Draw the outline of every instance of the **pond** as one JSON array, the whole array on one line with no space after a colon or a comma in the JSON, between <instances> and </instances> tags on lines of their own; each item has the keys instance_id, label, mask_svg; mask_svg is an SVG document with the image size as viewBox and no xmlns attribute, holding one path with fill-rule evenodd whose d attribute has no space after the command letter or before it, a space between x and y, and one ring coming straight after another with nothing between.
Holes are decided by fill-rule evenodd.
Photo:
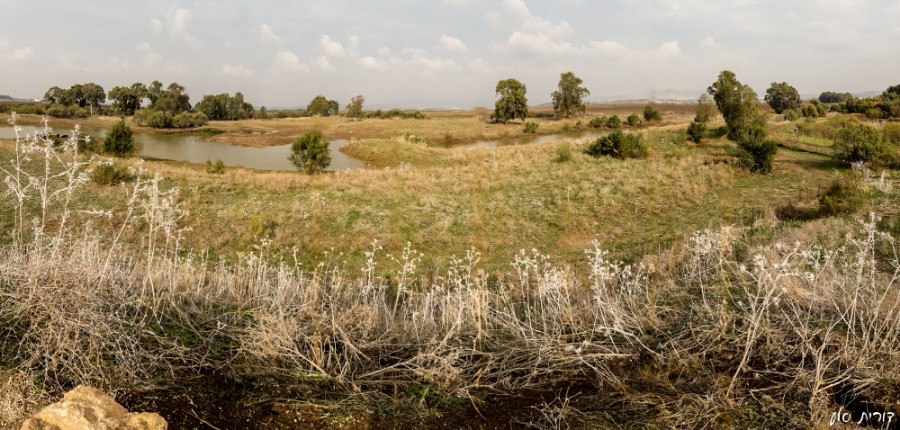
<instances>
[{"instance_id":1,"label":"pond","mask_svg":"<svg viewBox=\"0 0 900 430\"><path fill-rule=\"evenodd\" d=\"M134 133L136 156L147 159L182 161L192 163L204 163L208 160L213 161L221 159L226 166L237 166L260 170L297 170L287 159L290 152L290 145L263 147L247 147L212 141L208 135L174 134L156 134ZM332 159L329 171L343 171L363 168L365 164L360 160L351 157L339 151L350 142L342 139L332 139L329 146ZM11 126L1 126L0 131L0 139L15 139L15 133ZM94 139L104 139L106 130L82 130ZM21 126L23 134L32 134L39 130L43 130L43 127ZM64 135L70 134L71 130L54 129L53 132Z\"/></svg>"}]
</instances>

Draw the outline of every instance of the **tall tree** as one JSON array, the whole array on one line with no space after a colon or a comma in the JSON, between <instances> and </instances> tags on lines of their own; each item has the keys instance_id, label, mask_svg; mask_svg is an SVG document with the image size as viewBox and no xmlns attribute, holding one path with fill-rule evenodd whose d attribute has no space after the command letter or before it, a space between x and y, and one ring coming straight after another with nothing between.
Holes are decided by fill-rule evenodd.
<instances>
[{"instance_id":1,"label":"tall tree","mask_svg":"<svg viewBox=\"0 0 900 430\"><path fill-rule=\"evenodd\" d=\"M90 114L93 115L93 109L95 106L99 108L106 99L107 96L103 88L97 84L92 82L83 85L82 92L84 102L90 106Z\"/></svg>"},{"instance_id":2,"label":"tall tree","mask_svg":"<svg viewBox=\"0 0 900 430\"><path fill-rule=\"evenodd\" d=\"M729 138L735 141L749 158L748 167L752 172L767 173L772 170L772 163L777 147L772 141L766 140L766 118L759 109L759 102L756 92L748 85L741 84L733 73L729 71L722 71L719 76L718 80L711 85L707 91L714 99L725 120Z\"/></svg>"},{"instance_id":3,"label":"tall tree","mask_svg":"<svg viewBox=\"0 0 900 430\"><path fill-rule=\"evenodd\" d=\"M566 72L561 75L557 91L552 92L552 100L555 113L557 117L569 118L577 112L584 113L585 107L583 100L584 96L589 95L589 90L581 85L583 81L571 72Z\"/></svg>"},{"instance_id":4,"label":"tall tree","mask_svg":"<svg viewBox=\"0 0 900 430\"><path fill-rule=\"evenodd\" d=\"M140 108L143 101L147 96L147 88L141 83L135 83L130 87L115 87L111 89L108 95L114 106L119 113L123 115L133 115L136 110Z\"/></svg>"},{"instance_id":5,"label":"tall tree","mask_svg":"<svg viewBox=\"0 0 900 430\"><path fill-rule=\"evenodd\" d=\"M159 80L155 80L147 87L147 96L149 100L150 104L150 109L155 109L158 100L163 91L163 85Z\"/></svg>"},{"instance_id":6,"label":"tall tree","mask_svg":"<svg viewBox=\"0 0 900 430\"><path fill-rule=\"evenodd\" d=\"M495 89L495 94L501 97L495 103L495 110L493 116L494 120L500 122L505 123L513 119L519 118L523 120L527 117L528 111L526 92L526 86L517 80L510 78L498 82Z\"/></svg>"},{"instance_id":7,"label":"tall tree","mask_svg":"<svg viewBox=\"0 0 900 430\"><path fill-rule=\"evenodd\" d=\"M363 95L359 95L352 98L350 102L347 106L344 114L348 117L356 119L362 117L363 111L363 106L365 99Z\"/></svg>"},{"instance_id":8,"label":"tall tree","mask_svg":"<svg viewBox=\"0 0 900 430\"><path fill-rule=\"evenodd\" d=\"M47 102L51 104L62 104L63 98L66 91L57 86L53 86L46 92L43 98Z\"/></svg>"},{"instance_id":9,"label":"tall tree","mask_svg":"<svg viewBox=\"0 0 900 430\"><path fill-rule=\"evenodd\" d=\"M773 81L767 90L764 99L772 108L777 114L781 114L786 110L799 108L802 102L797 90L785 82L777 83Z\"/></svg>"}]
</instances>

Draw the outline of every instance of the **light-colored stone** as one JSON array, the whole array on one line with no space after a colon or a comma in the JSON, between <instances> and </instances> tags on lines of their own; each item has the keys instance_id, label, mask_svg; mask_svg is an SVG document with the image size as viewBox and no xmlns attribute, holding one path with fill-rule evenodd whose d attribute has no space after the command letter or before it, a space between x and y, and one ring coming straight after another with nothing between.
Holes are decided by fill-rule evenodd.
<instances>
[{"instance_id":1,"label":"light-colored stone","mask_svg":"<svg viewBox=\"0 0 900 430\"><path fill-rule=\"evenodd\" d=\"M131 414L111 397L99 390L84 386L79 386L65 394L62 401L49 405L23 424L20 430L167 430L167 422L157 414L149 413Z\"/></svg>"}]
</instances>

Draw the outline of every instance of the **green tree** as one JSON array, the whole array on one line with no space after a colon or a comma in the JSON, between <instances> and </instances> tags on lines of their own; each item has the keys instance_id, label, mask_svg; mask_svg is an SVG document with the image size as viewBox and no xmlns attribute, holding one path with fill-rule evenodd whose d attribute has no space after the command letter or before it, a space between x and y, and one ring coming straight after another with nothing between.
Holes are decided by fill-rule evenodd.
<instances>
[{"instance_id":1,"label":"green tree","mask_svg":"<svg viewBox=\"0 0 900 430\"><path fill-rule=\"evenodd\" d=\"M166 90L161 92L151 109L160 111L164 111L174 115L191 109L191 105L189 95L185 92L185 88L174 81L168 86Z\"/></svg>"},{"instance_id":2,"label":"green tree","mask_svg":"<svg viewBox=\"0 0 900 430\"><path fill-rule=\"evenodd\" d=\"M363 95L359 95L352 98L346 108L345 115L351 118L358 119L363 116L363 106L365 99Z\"/></svg>"},{"instance_id":3,"label":"green tree","mask_svg":"<svg viewBox=\"0 0 900 430\"><path fill-rule=\"evenodd\" d=\"M63 98L66 91L57 86L53 86L46 92L43 98L46 103L51 104L62 104Z\"/></svg>"},{"instance_id":4,"label":"green tree","mask_svg":"<svg viewBox=\"0 0 900 430\"><path fill-rule=\"evenodd\" d=\"M311 100L307 107L307 114L311 116L318 116L316 115L327 116L338 114L338 102L329 100L322 95L318 95Z\"/></svg>"},{"instance_id":5,"label":"green tree","mask_svg":"<svg viewBox=\"0 0 900 430\"><path fill-rule=\"evenodd\" d=\"M122 115L133 115L136 110L139 109L144 100L147 96L148 92L146 87L141 83L135 83L130 87L113 87L108 95L118 113Z\"/></svg>"},{"instance_id":6,"label":"green tree","mask_svg":"<svg viewBox=\"0 0 900 430\"><path fill-rule=\"evenodd\" d=\"M97 84L92 82L83 85L82 90L82 99L90 108L90 115L93 115L93 109L95 106L99 108L106 99L107 96L103 88Z\"/></svg>"},{"instance_id":7,"label":"green tree","mask_svg":"<svg viewBox=\"0 0 900 430\"><path fill-rule=\"evenodd\" d=\"M495 121L504 123L517 118L524 120L528 114L528 110L526 94L526 86L514 78L509 78L498 82L495 88L495 95L501 96L495 103L495 110L493 116Z\"/></svg>"},{"instance_id":8,"label":"green tree","mask_svg":"<svg viewBox=\"0 0 900 430\"><path fill-rule=\"evenodd\" d=\"M322 171L330 165L331 161L330 153L328 148L329 142L325 141L320 132L313 130L298 138L293 143L291 149L291 153L288 159L298 170L310 174L314 174Z\"/></svg>"},{"instance_id":9,"label":"green tree","mask_svg":"<svg viewBox=\"0 0 900 430\"><path fill-rule=\"evenodd\" d=\"M147 88L147 98L149 99L150 105L149 104L150 109L156 109L156 105L160 97L163 92L163 85L159 80L154 80Z\"/></svg>"},{"instance_id":10,"label":"green tree","mask_svg":"<svg viewBox=\"0 0 900 430\"><path fill-rule=\"evenodd\" d=\"M799 108L802 102L798 90L785 82L777 83L773 81L767 90L764 99L772 108L777 114L781 114L786 110Z\"/></svg>"},{"instance_id":11,"label":"green tree","mask_svg":"<svg viewBox=\"0 0 900 430\"><path fill-rule=\"evenodd\" d=\"M854 98L851 93L839 93L830 91L822 92L818 98L819 101L823 103L844 103Z\"/></svg>"},{"instance_id":12,"label":"green tree","mask_svg":"<svg viewBox=\"0 0 900 430\"><path fill-rule=\"evenodd\" d=\"M551 96L555 114L559 118L568 118L579 112L583 114L585 111L584 97L590 94L589 90L581 85L583 81L571 72L566 72L561 75L557 90L553 92Z\"/></svg>"},{"instance_id":13,"label":"green tree","mask_svg":"<svg viewBox=\"0 0 900 430\"><path fill-rule=\"evenodd\" d=\"M756 92L748 85L741 84L733 73L729 71L722 71L717 80L707 90L715 101L726 122L729 138L736 142L740 148L738 155L739 160L748 160L744 163L752 172L767 173L771 171L773 158L777 150L777 145L770 141L766 141L766 118L759 109L759 102Z\"/></svg>"},{"instance_id":14,"label":"green tree","mask_svg":"<svg viewBox=\"0 0 900 430\"><path fill-rule=\"evenodd\" d=\"M133 152L134 146L132 132L123 119L114 124L108 133L103 143L103 152L115 156L125 156Z\"/></svg>"}]
</instances>

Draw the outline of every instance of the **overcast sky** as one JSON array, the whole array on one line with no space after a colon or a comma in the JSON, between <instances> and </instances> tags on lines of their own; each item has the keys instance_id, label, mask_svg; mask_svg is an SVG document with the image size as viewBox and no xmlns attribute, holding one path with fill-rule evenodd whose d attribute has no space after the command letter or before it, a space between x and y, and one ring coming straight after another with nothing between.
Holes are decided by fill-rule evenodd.
<instances>
[{"instance_id":1,"label":"overcast sky","mask_svg":"<svg viewBox=\"0 0 900 430\"><path fill-rule=\"evenodd\" d=\"M345 105L353 95L364 94L368 107L468 107L492 105L497 80L513 77L526 84L530 104L546 103L562 72L573 71L591 91L590 100L643 97L668 89L703 91L724 68L736 72L738 79L763 92L771 81L787 81L804 94L817 94L823 90L856 91L881 90L900 81L900 0L554 0L462 0L170 1L82 1L0 0L0 94L31 98L41 96L52 85L67 87L75 83L96 82L106 89L135 82L176 81L186 87L194 104L205 94L241 91L254 106L303 106L318 93Z\"/></svg>"}]
</instances>

